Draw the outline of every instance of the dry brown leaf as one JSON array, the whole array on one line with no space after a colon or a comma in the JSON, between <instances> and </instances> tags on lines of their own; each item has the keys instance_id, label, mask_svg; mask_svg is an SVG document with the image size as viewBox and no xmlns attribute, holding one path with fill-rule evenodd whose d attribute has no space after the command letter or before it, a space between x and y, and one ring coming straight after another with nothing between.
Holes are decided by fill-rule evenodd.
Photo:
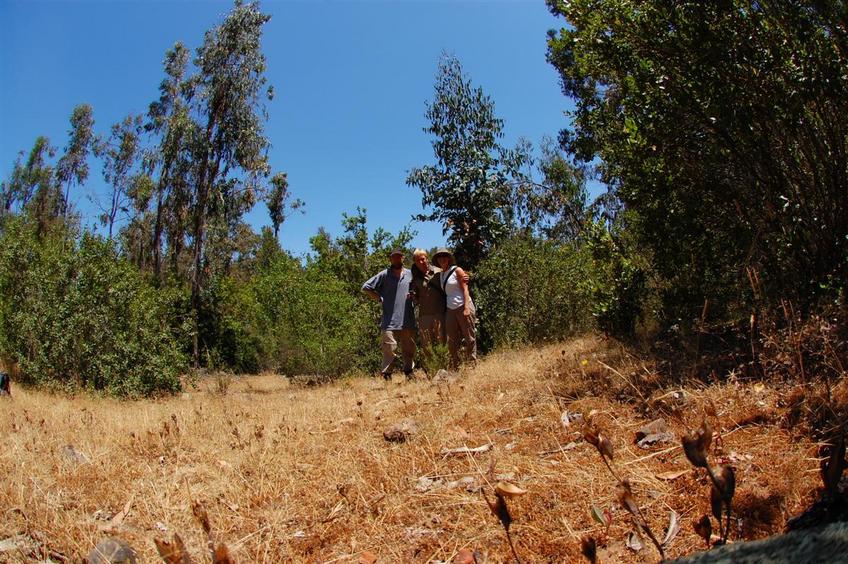
<instances>
[{"instance_id":1,"label":"dry brown leaf","mask_svg":"<svg viewBox=\"0 0 848 564\"><path fill-rule=\"evenodd\" d=\"M708 464L707 460L707 456L712 439L712 428L708 421L704 419L699 429L695 432L689 433L682 438L682 447L687 458L694 466L698 467L707 468Z\"/></svg>"},{"instance_id":2,"label":"dry brown leaf","mask_svg":"<svg viewBox=\"0 0 848 564\"><path fill-rule=\"evenodd\" d=\"M597 561L597 545L595 539L592 537L582 537L581 540L581 552L583 555L590 563L595 564Z\"/></svg>"},{"instance_id":3,"label":"dry brown leaf","mask_svg":"<svg viewBox=\"0 0 848 564\"><path fill-rule=\"evenodd\" d=\"M672 481L686 474L689 470L683 469L685 470L679 470L669 471L661 473L654 475L659 479L668 481Z\"/></svg>"},{"instance_id":4,"label":"dry brown leaf","mask_svg":"<svg viewBox=\"0 0 848 564\"><path fill-rule=\"evenodd\" d=\"M172 541L168 541L154 538L154 543L161 558L167 564L191 564L191 559L180 536L174 532Z\"/></svg>"},{"instance_id":5,"label":"dry brown leaf","mask_svg":"<svg viewBox=\"0 0 848 564\"><path fill-rule=\"evenodd\" d=\"M235 561L232 557L228 548L226 544L220 543L215 549L213 553L213 564L235 564Z\"/></svg>"},{"instance_id":6,"label":"dry brown leaf","mask_svg":"<svg viewBox=\"0 0 848 564\"><path fill-rule=\"evenodd\" d=\"M582 432L584 440L592 445L597 447L599 442L599 433L598 429L595 425L588 421L583 427Z\"/></svg>"},{"instance_id":7,"label":"dry brown leaf","mask_svg":"<svg viewBox=\"0 0 848 564\"><path fill-rule=\"evenodd\" d=\"M192 505L192 510L195 517L207 536L211 535L211 525L207 511L200 501L194 501Z\"/></svg>"},{"instance_id":8,"label":"dry brown leaf","mask_svg":"<svg viewBox=\"0 0 848 564\"><path fill-rule=\"evenodd\" d=\"M360 564L376 564L377 560L377 555L369 551L364 551L360 556L358 562Z\"/></svg>"},{"instance_id":9,"label":"dry brown leaf","mask_svg":"<svg viewBox=\"0 0 848 564\"><path fill-rule=\"evenodd\" d=\"M669 524L667 529L666 534L661 544L666 547L676 536L679 532L680 528L679 523L679 519L677 513L673 511L670 511L669 518Z\"/></svg>"},{"instance_id":10,"label":"dry brown leaf","mask_svg":"<svg viewBox=\"0 0 848 564\"><path fill-rule=\"evenodd\" d=\"M495 491L503 496L513 498L518 497L527 493L527 491L520 488L510 482L502 481L497 483L495 487Z\"/></svg>"},{"instance_id":11,"label":"dry brown leaf","mask_svg":"<svg viewBox=\"0 0 848 564\"><path fill-rule=\"evenodd\" d=\"M726 505L729 505L735 493L735 475L732 466L724 465L716 477L717 484L723 500Z\"/></svg>"},{"instance_id":12,"label":"dry brown leaf","mask_svg":"<svg viewBox=\"0 0 848 564\"><path fill-rule=\"evenodd\" d=\"M470 448L466 446L455 448L443 449L439 452L443 456L471 454L478 454L487 452L493 448L493 444L489 443L490 444L485 444L478 447Z\"/></svg>"},{"instance_id":13,"label":"dry brown leaf","mask_svg":"<svg viewBox=\"0 0 848 564\"><path fill-rule=\"evenodd\" d=\"M476 560L474 554L471 550L467 549L461 549L457 554L453 561L454 564L475 564Z\"/></svg>"},{"instance_id":14,"label":"dry brown leaf","mask_svg":"<svg viewBox=\"0 0 848 564\"><path fill-rule=\"evenodd\" d=\"M693 521L693 526L694 530L700 537L704 539L709 548L710 543L710 539L712 534L712 526L708 515L703 515L699 521Z\"/></svg>"},{"instance_id":15,"label":"dry brown leaf","mask_svg":"<svg viewBox=\"0 0 848 564\"><path fill-rule=\"evenodd\" d=\"M134 500L134 496L131 496L121 511L115 514L110 520L110 525L116 527L123 523L130 511Z\"/></svg>"},{"instance_id":16,"label":"dry brown leaf","mask_svg":"<svg viewBox=\"0 0 848 564\"><path fill-rule=\"evenodd\" d=\"M611 442L608 438L604 436L600 436L597 446L600 453L609 460L613 460L613 446Z\"/></svg>"},{"instance_id":17,"label":"dry brown leaf","mask_svg":"<svg viewBox=\"0 0 848 564\"><path fill-rule=\"evenodd\" d=\"M495 500L493 503L485 493L485 489L480 489L491 511L501 522L507 532L512 522L512 518L510 514L505 500L499 492L495 491Z\"/></svg>"},{"instance_id":18,"label":"dry brown leaf","mask_svg":"<svg viewBox=\"0 0 848 564\"><path fill-rule=\"evenodd\" d=\"M712 514L719 522L721 525L723 503L722 496L720 492L714 484L711 488L710 493L711 510Z\"/></svg>"}]
</instances>

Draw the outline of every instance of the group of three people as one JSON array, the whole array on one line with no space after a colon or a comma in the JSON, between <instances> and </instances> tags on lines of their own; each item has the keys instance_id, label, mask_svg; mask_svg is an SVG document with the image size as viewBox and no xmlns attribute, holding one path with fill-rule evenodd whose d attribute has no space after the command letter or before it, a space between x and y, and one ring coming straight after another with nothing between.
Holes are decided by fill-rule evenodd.
<instances>
[{"instance_id":1,"label":"group of three people","mask_svg":"<svg viewBox=\"0 0 848 564\"><path fill-rule=\"evenodd\" d=\"M413 265L411 269L404 268L404 252L396 248L390 252L390 266L365 282L361 291L382 303L381 334L382 361L380 370L385 379L391 379L398 346L401 350L404 374L408 377L413 372L416 349L415 337L417 328L424 355L431 355L436 344L447 343L451 368L455 370L459 367L461 346L469 360L476 361L475 308L469 292L468 274L454 264L453 256L448 249L441 248L432 256L436 266L430 264L426 252L418 248L413 253Z\"/></svg>"}]
</instances>

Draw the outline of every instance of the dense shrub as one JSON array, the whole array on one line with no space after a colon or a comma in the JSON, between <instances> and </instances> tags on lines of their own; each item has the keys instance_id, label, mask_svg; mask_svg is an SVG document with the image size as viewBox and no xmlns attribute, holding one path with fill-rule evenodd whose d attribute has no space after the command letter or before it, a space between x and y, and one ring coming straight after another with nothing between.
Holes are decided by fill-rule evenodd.
<instances>
[{"instance_id":1,"label":"dense shrub","mask_svg":"<svg viewBox=\"0 0 848 564\"><path fill-rule=\"evenodd\" d=\"M305 267L290 257L282 255L246 282L230 278L220 281L211 288L216 308L209 324L216 328L213 360L241 372L253 372L264 369L274 370L288 375L311 374L332 378L356 369L370 368L369 360L376 361L374 343L376 329L370 309L360 296L351 295L344 282L313 264Z\"/></svg>"},{"instance_id":2,"label":"dense shrub","mask_svg":"<svg viewBox=\"0 0 848 564\"><path fill-rule=\"evenodd\" d=\"M0 348L4 357L18 363L23 381L53 387L101 390L119 396L141 396L160 391L173 392L180 388L180 372L185 368L185 360L169 327L168 305L155 290L145 283L135 268L117 255L114 244L86 233L77 245L62 233L49 233L37 239L33 229L21 220L10 220L5 224L0 247Z\"/></svg>"},{"instance_id":3,"label":"dense shrub","mask_svg":"<svg viewBox=\"0 0 848 564\"><path fill-rule=\"evenodd\" d=\"M481 262L472 279L472 296L478 308L480 343L482 349L555 340L589 329L592 325L592 304L590 300L590 261L585 251L569 244L562 244L521 236L506 241Z\"/></svg>"},{"instance_id":4,"label":"dense shrub","mask_svg":"<svg viewBox=\"0 0 848 564\"><path fill-rule=\"evenodd\" d=\"M592 222L587 229L585 250L591 257L591 265L586 281L590 291L591 306L598 328L607 333L621 337L633 336L637 323L644 317L647 309L657 309L656 288L648 288L649 263L645 255L636 250L627 231L611 230L599 222Z\"/></svg>"}]
</instances>

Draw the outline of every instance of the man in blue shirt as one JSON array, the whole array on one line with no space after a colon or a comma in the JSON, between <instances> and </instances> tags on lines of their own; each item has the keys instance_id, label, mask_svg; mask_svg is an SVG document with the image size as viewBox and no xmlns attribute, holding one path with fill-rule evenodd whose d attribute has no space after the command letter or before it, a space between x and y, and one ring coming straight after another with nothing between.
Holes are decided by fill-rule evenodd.
<instances>
[{"instance_id":1,"label":"man in blue shirt","mask_svg":"<svg viewBox=\"0 0 848 564\"><path fill-rule=\"evenodd\" d=\"M380 272L364 283L362 290L365 294L382 303L381 334L381 345L383 357L381 368L381 373L386 380L390 380L396 355L397 347L400 343L402 354L404 375L410 376L414 368L416 322L410 291L412 272L403 266L403 252L399 249L393 249L390 254L390 267Z\"/></svg>"}]
</instances>

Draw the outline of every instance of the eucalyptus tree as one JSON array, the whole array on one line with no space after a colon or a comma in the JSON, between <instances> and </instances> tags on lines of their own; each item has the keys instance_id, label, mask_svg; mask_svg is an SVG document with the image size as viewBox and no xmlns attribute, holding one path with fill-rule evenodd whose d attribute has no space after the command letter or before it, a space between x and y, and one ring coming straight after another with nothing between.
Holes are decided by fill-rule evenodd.
<instances>
[{"instance_id":1,"label":"eucalyptus tree","mask_svg":"<svg viewBox=\"0 0 848 564\"><path fill-rule=\"evenodd\" d=\"M63 214L66 219L70 204L70 189L73 184L82 185L88 177L89 169L87 159L95 141L95 137L93 131L94 123L92 106L86 104L80 104L74 108L70 119L71 127L69 131L69 140L63 155L59 160L56 172L59 183L65 185L63 208Z\"/></svg>"},{"instance_id":2,"label":"eucalyptus tree","mask_svg":"<svg viewBox=\"0 0 848 564\"><path fill-rule=\"evenodd\" d=\"M268 191L266 202L273 228L274 237L278 238L279 228L289 215L299 210L302 212L304 203L299 199L289 202L290 196L288 180L286 173L281 172L274 175L270 180L270 188Z\"/></svg>"},{"instance_id":3,"label":"eucalyptus tree","mask_svg":"<svg viewBox=\"0 0 848 564\"><path fill-rule=\"evenodd\" d=\"M19 151L14 163L10 176L0 184L0 217L6 216L12 212L21 195L21 191L24 185L24 167L22 161L23 155L23 151Z\"/></svg>"},{"instance_id":4,"label":"eucalyptus tree","mask_svg":"<svg viewBox=\"0 0 848 564\"><path fill-rule=\"evenodd\" d=\"M844 292L848 271L848 45L844 3L797 0L703 2L548 0L550 11L565 18L569 24L549 35L548 61L561 73L563 92L574 99L573 127L561 135L565 150L586 163L599 162L601 179L613 188L625 206L628 225L652 263L663 299L661 316L672 322L698 317L707 299L712 312L736 315L758 295L772 300L787 296L803 304Z\"/></svg>"},{"instance_id":5,"label":"eucalyptus tree","mask_svg":"<svg viewBox=\"0 0 848 564\"><path fill-rule=\"evenodd\" d=\"M29 203L40 189L44 194L42 200L56 200L57 206L60 205L59 196L53 193L52 189L55 185L54 170L52 166L48 164L48 159L55 155L55 148L51 146L48 138L40 135L35 141L28 155L26 162L22 162L23 152L20 152L14 164L9 180L3 184L3 208L5 212L22 211L27 208Z\"/></svg>"},{"instance_id":6,"label":"eucalyptus tree","mask_svg":"<svg viewBox=\"0 0 848 564\"><path fill-rule=\"evenodd\" d=\"M145 129L159 137L158 145L146 155L146 168L148 175L156 175L153 192L154 218L151 246L154 278L161 283L163 275L163 235L167 235L169 252L174 256L172 271L176 275L177 258L184 247L187 227L187 204L189 200L188 190L190 167L189 141L195 125L190 117L186 89L186 76L191 52L179 42L166 52L164 63L165 77L159 85L160 98L150 105Z\"/></svg>"},{"instance_id":7,"label":"eucalyptus tree","mask_svg":"<svg viewBox=\"0 0 848 564\"><path fill-rule=\"evenodd\" d=\"M112 126L109 138L100 145L98 152L103 160L103 175L104 179L111 189L108 202L105 206L101 204L101 212L100 220L103 226L108 226L108 239L113 239L113 229L119 212L128 213L130 201L129 192L134 180L134 167L137 163L139 154L139 134L141 126L141 116L128 116Z\"/></svg>"},{"instance_id":8,"label":"eucalyptus tree","mask_svg":"<svg viewBox=\"0 0 848 564\"><path fill-rule=\"evenodd\" d=\"M0 186L0 216L16 212L26 214L36 225L36 233L39 238L43 236L48 228L62 213L64 204L61 188L57 180L55 167L49 163L56 151L47 137L39 136L35 141L28 155L25 164L22 160L23 153L21 152L15 162L9 179Z\"/></svg>"},{"instance_id":9,"label":"eucalyptus tree","mask_svg":"<svg viewBox=\"0 0 848 564\"><path fill-rule=\"evenodd\" d=\"M266 87L265 58L261 50L262 27L271 17L259 11L258 3L245 4L239 0L221 24L206 32L203 44L197 49L194 61L197 72L188 81L190 114L196 125L192 129L190 148L192 167L191 173L190 234L192 242L192 262L191 285L192 305L198 320L201 313L201 297L207 274L206 237L211 218L216 220L216 227L238 225L238 219L248 208L261 186L261 179L268 175L267 150L270 145L263 132L266 113L262 96L272 96L273 90ZM199 363L199 340L196 332L193 349L195 364Z\"/></svg>"},{"instance_id":10,"label":"eucalyptus tree","mask_svg":"<svg viewBox=\"0 0 848 564\"><path fill-rule=\"evenodd\" d=\"M579 243L586 228L586 223L598 213L598 202L590 204L586 182L587 174L586 167L564 153L550 137L544 137L540 145L540 157L533 156L533 147L529 142L521 140L513 154L524 160L527 171L513 182L512 205L517 226L520 230L550 239L566 242Z\"/></svg>"},{"instance_id":11,"label":"eucalyptus tree","mask_svg":"<svg viewBox=\"0 0 848 564\"><path fill-rule=\"evenodd\" d=\"M310 246L315 255L309 256L308 263L322 272L331 273L343 281L351 296L361 297L361 284L379 269L388 266L388 255L391 249L399 248L406 249L416 234L407 227L402 228L397 234L392 234L379 226L370 235L367 226L367 210L358 207L355 214L342 213L342 223L343 235L334 237L323 228L319 228L318 233L310 239Z\"/></svg>"},{"instance_id":12,"label":"eucalyptus tree","mask_svg":"<svg viewBox=\"0 0 848 564\"><path fill-rule=\"evenodd\" d=\"M411 169L405 182L422 190L422 205L432 211L417 215L415 219L439 221L453 246L458 260L472 270L490 247L510 232L514 224L512 201L512 178L518 174L518 161L497 141L503 135L503 121L495 116L493 100L480 88L473 86L469 77L464 73L460 62L455 56L443 55L439 63L435 84L435 98L427 104L425 116L431 124L423 129L434 137L432 144L437 163Z\"/></svg>"}]
</instances>

